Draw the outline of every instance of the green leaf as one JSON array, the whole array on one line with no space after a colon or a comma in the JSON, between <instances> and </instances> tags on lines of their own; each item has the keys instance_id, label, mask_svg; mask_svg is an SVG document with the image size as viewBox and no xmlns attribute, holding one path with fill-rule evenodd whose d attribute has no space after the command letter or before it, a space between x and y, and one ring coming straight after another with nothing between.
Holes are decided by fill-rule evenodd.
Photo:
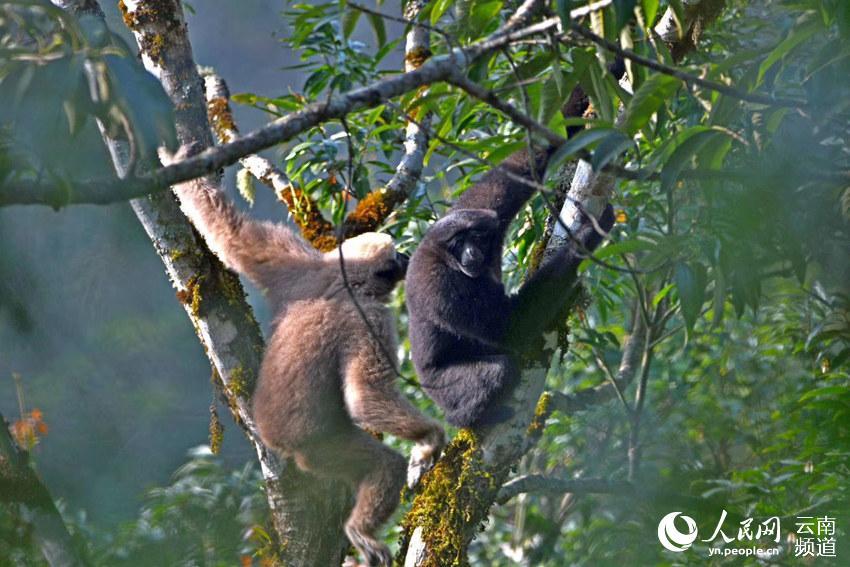
<instances>
[{"instance_id":1,"label":"green leaf","mask_svg":"<svg viewBox=\"0 0 850 567\"><path fill-rule=\"evenodd\" d=\"M593 153L591 161L591 165L594 171L599 171L628 148L634 145L633 140L618 130L614 130L606 138L602 140Z\"/></svg>"},{"instance_id":2,"label":"green leaf","mask_svg":"<svg viewBox=\"0 0 850 567\"><path fill-rule=\"evenodd\" d=\"M725 309L726 287L725 277L723 271L718 264L714 268L714 273L715 279L713 297L713 310L712 325L716 327L719 325L723 318Z\"/></svg>"},{"instance_id":3,"label":"green leaf","mask_svg":"<svg viewBox=\"0 0 850 567\"><path fill-rule=\"evenodd\" d=\"M594 255L597 259L601 259L642 251L652 250L656 247L656 243L642 238L632 239L608 245L595 252Z\"/></svg>"},{"instance_id":4,"label":"green leaf","mask_svg":"<svg viewBox=\"0 0 850 567\"><path fill-rule=\"evenodd\" d=\"M476 33L480 33L487 28L488 24L499 14L504 4L502 0L480 0L475 2L471 10L467 19L467 23L471 29Z\"/></svg>"},{"instance_id":5,"label":"green leaf","mask_svg":"<svg viewBox=\"0 0 850 567\"><path fill-rule=\"evenodd\" d=\"M598 62L588 66L587 70L590 81L589 89L585 86L586 93L594 100L596 110L600 118L609 122L613 122L613 104L606 87L605 75L608 74L607 69L603 71Z\"/></svg>"},{"instance_id":6,"label":"green leaf","mask_svg":"<svg viewBox=\"0 0 850 567\"><path fill-rule=\"evenodd\" d=\"M556 0L556 10L559 17L561 19L562 27L565 30L569 29L569 26L571 22L570 12L571 12L573 5L573 0Z\"/></svg>"},{"instance_id":7,"label":"green leaf","mask_svg":"<svg viewBox=\"0 0 850 567\"><path fill-rule=\"evenodd\" d=\"M814 18L802 26L794 27L786 38L776 46L764 61L760 64L756 82L756 86L761 84L766 73L774 64L797 47L823 28Z\"/></svg>"},{"instance_id":8,"label":"green leaf","mask_svg":"<svg viewBox=\"0 0 850 567\"><path fill-rule=\"evenodd\" d=\"M436 25L439 21L445 12L449 9L455 0L436 0L433 5L430 16L430 21L431 25Z\"/></svg>"},{"instance_id":9,"label":"green leaf","mask_svg":"<svg viewBox=\"0 0 850 567\"><path fill-rule=\"evenodd\" d=\"M624 130L630 135L634 135L648 123L653 115L678 89L681 85L681 81L677 78L662 74L656 74L649 77L640 87L634 95L628 107L624 126Z\"/></svg>"},{"instance_id":10,"label":"green leaf","mask_svg":"<svg viewBox=\"0 0 850 567\"><path fill-rule=\"evenodd\" d=\"M342 29L344 38L349 39L357 24L362 13L361 11L346 6L342 14Z\"/></svg>"},{"instance_id":11,"label":"green leaf","mask_svg":"<svg viewBox=\"0 0 850 567\"><path fill-rule=\"evenodd\" d=\"M661 174L661 188L662 192L670 191L675 183L678 179L681 172L687 164L689 164L695 154L706 144L720 133L715 130L707 130L698 132L688 138L674 150L665 164Z\"/></svg>"},{"instance_id":12,"label":"green leaf","mask_svg":"<svg viewBox=\"0 0 850 567\"><path fill-rule=\"evenodd\" d=\"M518 64L515 73L511 73L507 75L501 85L505 85L512 84L518 81L523 81L535 77L542 72L549 69L553 66L552 62L555 56L555 52L551 50L547 50L535 55L528 60Z\"/></svg>"},{"instance_id":13,"label":"green leaf","mask_svg":"<svg viewBox=\"0 0 850 567\"><path fill-rule=\"evenodd\" d=\"M145 69L135 57L111 55L104 57L110 76L110 85L114 90L109 102L120 107L130 121L139 151L141 156L155 156L157 148L164 143L169 147L176 145L176 134L174 129L173 110L172 102L157 79Z\"/></svg>"},{"instance_id":14,"label":"green leaf","mask_svg":"<svg viewBox=\"0 0 850 567\"><path fill-rule=\"evenodd\" d=\"M618 34L620 30L629 23L633 16L634 10L637 4L637 0L614 0L614 4L616 12L616 31Z\"/></svg>"},{"instance_id":15,"label":"green leaf","mask_svg":"<svg viewBox=\"0 0 850 567\"><path fill-rule=\"evenodd\" d=\"M697 263L693 266L683 263L678 263L675 268L674 273L674 280L679 296L683 316L688 328L692 329L700 313L705 296L705 268Z\"/></svg>"},{"instance_id":16,"label":"green leaf","mask_svg":"<svg viewBox=\"0 0 850 567\"><path fill-rule=\"evenodd\" d=\"M806 392L799 398L799 402L804 402L816 397L825 396L834 397L845 396L848 392L848 387L843 385L837 386L830 386L819 388Z\"/></svg>"},{"instance_id":17,"label":"green leaf","mask_svg":"<svg viewBox=\"0 0 850 567\"><path fill-rule=\"evenodd\" d=\"M652 28L657 14L659 4L659 0L641 0L642 7L644 14L645 23L648 28Z\"/></svg>"},{"instance_id":18,"label":"green leaf","mask_svg":"<svg viewBox=\"0 0 850 567\"><path fill-rule=\"evenodd\" d=\"M596 128L585 130L570 139L558 148L550 159L549 163L548 172L556 172L561 164L577 152L590 146L611 135L612 132L617 132L612 128Z\"/></svg>"},{"instance_id":19,"label":"green leaf","mask_svg":"<svg viewBox=\"0 0 850 567\"><path fill-rule=\"evenodd\" d=\"M541 85L540 108L538 114L538 121L546 125L551 119L562 107L566 99L566 97L559 87L557 81L547 81Z\"/></svg>"},{"instance_id":20,"label":"green leaf","mask_svg":"<svg viewBox=\"0 0 850 567\"><path fill-rule=\"evenodd\" d=\"M374 32L378 47L383 47L386 43L386 30L383 18L376 14L369 13L367 16L368 21L369 21Z\"/></svg>"},{"instance_id":21,"label":"green leaf","mask_svg":"<svg viewBox=\"0 0 850 567\"><path fill-rule=\"evenodd\" d=\"M671 283L661 289L655 296L652 301L653 308L657 307L661 300L668 295L671 290L675 287L675 284Z\"/></svg>"}]
</instances>

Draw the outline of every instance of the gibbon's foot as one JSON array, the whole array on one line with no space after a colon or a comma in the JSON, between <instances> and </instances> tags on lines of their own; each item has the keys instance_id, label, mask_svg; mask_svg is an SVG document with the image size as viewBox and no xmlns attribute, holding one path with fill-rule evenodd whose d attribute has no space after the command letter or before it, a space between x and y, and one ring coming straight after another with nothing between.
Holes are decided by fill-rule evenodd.
<instances>
[{"instance_id":1,"label":"gibbon's foot","mask_svg":"<svg viewBox=\"0 0 850 567\"><path fill-rule=\"evenodd\" d=\"M408 489L412 490L418 485L425 473L432 469L440 455L445 444L445 435L442 428L437 428L429 440L416 444L411 452L411 456L408 465L406 482Z\"/></svg>"},{"instance_id":2,"label":"gibbon's foot","mask_svg":"<svg viewBox=\"0 0 850 567\"><path fill-rule=\"evenodd\" d=\"M410 460L407 464L407 487L411 490L417 487L425 474L433 468L443 449L442 443L438 445L420 444L418 442L410 453Z\"/></svg>"},{"instance_id":3,"label":"gibbon's foot","mask_svg":"<svg viewBox=\"0 0 850 567\"><path fill-rule=\"evenodd\" d=\"M360 553L367 567L392 567L392 556L387 546L353 527L346 525L345 532L349 540Z\"/></svg>"}]
</instances>

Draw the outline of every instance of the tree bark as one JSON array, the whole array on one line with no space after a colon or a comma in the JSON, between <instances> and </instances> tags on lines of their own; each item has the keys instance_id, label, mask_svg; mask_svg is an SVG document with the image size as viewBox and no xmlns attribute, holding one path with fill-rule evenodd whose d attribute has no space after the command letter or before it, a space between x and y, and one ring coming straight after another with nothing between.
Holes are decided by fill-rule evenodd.
<instances>
[{"instance_id":1,"label":"tree bark","mask_svg":"<svg viewBox=\"0 0 850 567\"><path fill-rule=\"evenodd\" d=\"M272 521L280 544L278 557L285 564L326 566L339 565L344 547L341 527L349 501L347 491L300 473L294 466L284 467L259 440L250 413L250 400L264 347L263 339L238 278L224 268L198 237L181 211L173 194L167 192L131 201L131 205L152 241L210 359L216 377L223 389L233 416L255 448L265 481ZM180 143L196 142L208 148L212 143L202 83L195 66L180 3L175 0L158 0L154 2L124 2L120 4L124 18L136 37L144 64L160 80L175 106L175 125ZM63 8L93 16L105 27L102 11L94 0L65 1L60 4ZM123 175L128 164L127 143L105 138L117 172Z\"/></svg>"}]
</instances>

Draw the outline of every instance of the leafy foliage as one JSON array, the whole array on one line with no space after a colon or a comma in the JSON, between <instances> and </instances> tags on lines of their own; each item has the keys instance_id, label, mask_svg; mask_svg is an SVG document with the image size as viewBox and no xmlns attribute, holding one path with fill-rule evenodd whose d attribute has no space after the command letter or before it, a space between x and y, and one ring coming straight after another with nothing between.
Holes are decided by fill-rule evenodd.
<instances>
[{"instance_id":1,"label":"leafy foliage","mask_svg":"<svg viewBox=\"0 0 850 567\"><path fill-rule=\"evenodd\" d=\"M137 519L107 531L92 527L83 511L75 514L66 511L66 522L81 545L89 548L84 552L90 564L107 566L128 565L212 565L259 564L273 560L266 521L268 516L267 504L262 491L262 479L255 465L250 463L238 470L230 471L210 452L209 447L203 446L191 450L189 460L174 473L172 481L168 486L151 489L146 496ZM15 565L42 565L39 551L32 544L33 535L28 527L26 509L18 506L4 507L0 515L0 557L11 560Z\"/></svg>"},{"instance_id":2,"label":"leafy foliage","mask_svg":"<svg viewBox=\"0 0 850 567\"><path fill-rule=\"evenodd\" d=\"M158 81L145 70L122 39L104 28L93 18L86 17L79 21L46 0L28 0L20 2L0 2L0 97L4 102L0 112L0 124L4 159L10 146L9 164L0 158L0 180L9 176L24 177L34 169L41 175L47 174L66 185L69 192L79 162L69 159L64 150L69 138L84 141L88 154L102 161L102 151L92 136L85 136L86 127L92 128L92 118L96 118L110 136L130 141L133 161L148 160L156 156L156 150L163 142L173 148L175 136L171 104ZM62 204L61 196L57 196L57 204Z\"/></svg>"},{"instance_id":3,"label":"leafy foliage","mask_svg":"<svg viewBox=\"0 0 850 567\"><path fill-rule=\"evenodd\" d=\"M711 563L706 542L673 557L654 542L658 519L672 510L686 510L709 535L724 509L730 531L744 518L781 516L784 534L793 529L793 517L808 513L838 517L838 558L846 558L850 503L850 288L850 121L850 12L845 1L824 0L729 2L717 21L702 31L698 49L687 54L664 43L651 30L669 7L680 25L692 17L694 3L623 0L576 23L659 64L667 73L627 60L627 89L607 72L614 54L576 35L535 38L474 62L469 77L563 136L575 124L586 127L557 151L547 177L547 202L537 198L511 230L503 266L509 287L518 285L552 224L549 207L563 201L564 168L585 150L594 169L617 164L635 173L617 181L613 200L619 220L608 244L584 264L589 299L569 323L570 354L553 362L547 387L570 394L605 385L617 374L638 317L648 323L650 340L636 374L623 381L617 398L571 415L554 414L536 448L518 465L517 472L569 477L632 479L639 495L526 495L494 510L489 528L477 538L471 558L475 564L510 565ZM407 116L432 115L425 174L413 194L385 225L403 249L415 247L428 225L485 170L528 143L528 134L485 104L444 83L315 128L280 148L284 171L337 224L354 202L385 184L397 162ZM138 520L110 538L91 534L107 565L154 557L162 564L231 563L264 547L264 512L254 472L225 473L215 461L197 455L168 488L153 491ZM289 4L285 45L299 53L304 80L280 97L244 92L233 99L276 118L399 71L399 41L389 23L340 1ZM63 86L41 99L19 99L57 113L76 100L82 78L74 36L53 44L26 45L39 64L0 57L0 89L47 83ZM433 27L431 51L437 55L488 35L512 14L512 2L439 0L429 3L419 19ZM2 145L0 173L27 171L18 155L49 155L49 147L28 153L26 142ZM589 96L592 112L567 119L558 111L578 86ZM71 125L69 119L23 127L36 145L50 143L46 126ZM106 67L119 84L132 84L136 68L125 57L125 67ZM570 9L586 3L555 0L548 7L566 23ZM39 28L63 35L49 10L35 18ZM396 298L404 348L406 332L401 293ZM407 386L411 398L428 407L421 390ZM1 516L2 533L23 528ZM125 109L127 98L117 89L113 108ZM783 560L793 564L793 548L783 541ZM143 114L160 112L154 96L153 109L128 103ZM254 195L243 175L239 184L246 198ZM401 371L412 373L406 350Z\"/></svg>"}]
</instances>

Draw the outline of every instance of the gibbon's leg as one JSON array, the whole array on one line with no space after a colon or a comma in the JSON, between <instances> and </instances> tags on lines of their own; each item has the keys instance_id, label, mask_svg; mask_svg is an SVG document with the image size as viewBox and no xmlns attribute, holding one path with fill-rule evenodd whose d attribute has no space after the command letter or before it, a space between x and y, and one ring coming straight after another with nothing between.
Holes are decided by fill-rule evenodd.
<instances>
[{"instance_id":1,"label":"gibbon's leg","mask_svg":"<svg viewBox=\"0 0 850 567\"><path fill-rule=\"evenodd\" d=\"M333 477L348 482L356 491L355 504L345 526L345 531L350 541L359 551L369 566L391 566L390 550L375 538L375 532L392 514L398 505L401 489L404 485L406 464L403 457L358 428L352 427L345 432L302 448L296 455L296 461L299 467L318 476Z\"/></svg>"},{"instance_id":2,"label":"gibbon's leg","mask_svg":"<svg viewBox=\"0 0 850 567\"><path fill-rule=\"evenodd\" d=\"M476 424L495 423L509 418L512 414L511 410L503 405L493 405L493 401L504 391L511 387L519 376L519 370L513 359L507 355L487 355L468 362L456 363L431 371L424 386L427 392L444 410L448 422L459 427L466 427Z\"/></svg>"},{"instance_id":3,"label":"gibbon's leg","mask_svg":"<svg viewBox=\"0 0 850 567\"><path fill-rule=\"evenodd\" d=\"M391 434L416 443L411 453L407 476L407 484L411 489L417 484L423 474L432 467L445 443L445 434L441 425L436 421L424 415L407 400L394 386L395 370L386 364L384 355L368 344L349 359L345 372L344 397L348 413L357 425L367 429Z\"/></svg>"},{"instance_id":4,"label":"gibbon's leg","mask_svg":"<svg viewBox=\"0 0 850 567\"><path fill-rule=\"evenodd\" d=\"M377 385L366 383L360 383L354 378L349 377L345 389L345 398L348 411L356 424L367 429L387 433L416 442L412 450L407 472L407 485L411 488L416 486L424 473L431 469L445 444L445 434L441 425L423 414L416 408L395 389L389 379Z\"/></svg>"}]
</instances>

